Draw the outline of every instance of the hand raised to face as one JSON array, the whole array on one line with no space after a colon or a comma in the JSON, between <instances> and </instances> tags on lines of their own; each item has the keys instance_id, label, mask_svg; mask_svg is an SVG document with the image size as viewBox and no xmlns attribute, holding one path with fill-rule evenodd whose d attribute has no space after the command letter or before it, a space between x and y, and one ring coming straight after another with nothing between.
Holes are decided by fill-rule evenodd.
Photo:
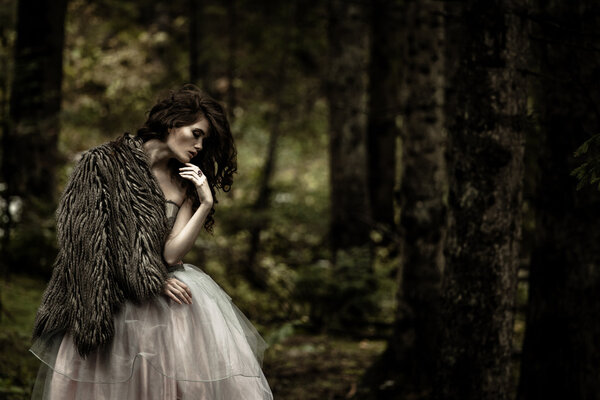
<instances>
[{"instance_id":1,"label":"hand raised to face","mask_svg":"<svg viewBox=\"0 0 600 400\"><path fill-rule=\"evenodd\" d=\"M190 181L195 185L199 197L200 203L208 203L212 205L213 199L209 184L206 177L202 172L199 167L191 163L184 163L184 167L179 168L179 173L181 177Z\"/></svg>"}]
</instances>

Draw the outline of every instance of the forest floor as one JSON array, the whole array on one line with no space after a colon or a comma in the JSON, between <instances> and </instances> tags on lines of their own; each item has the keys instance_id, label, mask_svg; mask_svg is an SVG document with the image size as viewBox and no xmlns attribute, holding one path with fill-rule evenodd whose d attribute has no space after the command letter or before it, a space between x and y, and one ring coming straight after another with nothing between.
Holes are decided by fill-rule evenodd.
<instances>
[{"instance_id":1,"label":"forest floor","mask_svg":"<svg viewBox=\"0 0 600 400\"><path fill-rule=\"evenodd\" d=\"M365 370L385 348L385 341L334 337L325 335L293 334L266 350L263 368L273 392L274 398L280 400L342 399L351 398L362 374ZM0 400L21 400L30 398L30 389L36 377L39 362L28 350L30 343L30 335L36 311L45 285L43 281L21 276L12 276L10 281L0 280L0 297L4 311L0 320Z\"/></svg>"},{"instance_id":2,"label":"forest floor","mask_svg":"<svg viewBox=\"0 0 600 400\"><path fill-rule=\"evenodd\" d=\"M275 345L265 359L264 370L273 391L275 399L296 400L327 400L352 398L361 377L366 368L370 366L375 359L384 349L385 343L381 341L341 339L321 336L297 335Z\"/></svg>"}]
</instances>

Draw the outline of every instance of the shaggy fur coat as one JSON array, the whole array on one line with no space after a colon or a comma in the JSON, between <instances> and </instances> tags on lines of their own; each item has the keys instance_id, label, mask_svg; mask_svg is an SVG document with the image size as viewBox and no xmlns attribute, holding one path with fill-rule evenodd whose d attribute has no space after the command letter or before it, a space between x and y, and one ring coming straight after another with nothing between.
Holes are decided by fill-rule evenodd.
<instances>
[{"instance_id":1,"label":"shaggy fur coat","mask_svg":"<svg viewBox=\"0 0 600 400\"><path fill-rule=\"evenodd\" d=\"M50 281L45 291L36 317L33 338L62 331L71 333L79 354L85 356L95 349L109 343L114 335L113 317L127 299L138 303L160 294L167 276L167 265L163 258L163 248L169 229L165 211L165 197L150 169L149 160L143 148L141 139L125 134L115 140L95 147L85 152L73 171L62 195L56 212L58 251Z\"/></svg>"}]
</instances>

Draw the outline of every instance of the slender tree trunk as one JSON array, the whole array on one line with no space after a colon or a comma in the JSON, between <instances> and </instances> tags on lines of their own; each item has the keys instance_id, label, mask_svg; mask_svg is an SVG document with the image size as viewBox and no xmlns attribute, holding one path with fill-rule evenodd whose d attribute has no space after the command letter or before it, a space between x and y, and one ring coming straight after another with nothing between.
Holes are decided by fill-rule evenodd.
<instances>
[{"instance_id":1,"label":"slender tree trunk","mask_svg":"<svg viewBox=\"0 0 600 400\"><path fill-rule=\"evenodd\" d=\"M40 249L49 244L40 227L40 221L51 219L55 206L55 176L58 159L59 112L61 105L61 94L65 17L68 0L44 1L19 0L17 12L17 36L14 53L14 72L11 90L9 122L3 133L2 175L6 183L5 198L7 205L17 198L21 200L22 213L20 223L24 230L36 225L36 230L30 229L24 245L37 249L38 253L32 251L32 260L37 268L44 262L40 260ZM10 230L10 215L4 234L6 239L3 246L9 246ZM24 258L20 263L20 268L34 268Z\"/></svg>"},{"instance_id":2,"label":"slender tree trunk","mask_svg":"<svg viewBox=\"0 0 600 400\"><path fill-rule=\"evenodd\" d=\"M427 398L431 392L438 353L437 335L440 328L441 279L444 263L443 249L446 230L446 219L447 173L444 155L446 140L444 109L443 7L441 3L427 0L409 0L403 2L401 11L403 32L401 40L404 60L402 95L404 122L401 132L403 174L400 191L401 218L399 227L402 252L402 266L399 270L398 303L394 332L382 357L368 370L363 383L370 388L374 399L417 398Z\"/></svg>"},{"instance_id":3,"label":"slender tree trunk","mask_svg":"<svg viewBox=\"0 0 600 400\"><path fill-rule=\"evenodd\" d=\"M265 270L259 266L257 262L260 246L260 234L268 225L268 217L266 212L269 207L272 189L271 184L272 177L275 171L277 145L281 132L281 109L273 117L273 121L271 125L267 149L267 153L261 173L258 195L252 207L253 212L257 218L249 231L250 235L247 259L243 266L242 272L244 277L255 287L259 289L266 289L266 280L267 274Z\"/></svg>"},{"instance_id":4,"label":"slender tree trunk","mask_svg":"<svg viewBox=\"0 0 600 400\"><path fill-rule=\"evenodd\" d=\"M374 288L373 274L371 269L370 226L370 211L368 189L367 139L366 135L367 121L367 92L368 42L367 15L362 3L342 0L329 0L329 20L328 30L329 46L329 66L327 82L327 94L329 105L331 209L330 237L335 276L338 281L339 294L334 304L329 304L330 323L346 329L351 325L360 325L365 322L371 305L367 298Z\"/></svg>"},{"instance_id":5,"label":"slender tree trunk","mask_svg":"<svg viewBox=\"0 0 600 400\"><path fill-rule=\"evenodd\" d=\"M523 67L523 59L527 49L524 22L511 12L518 2L509 0L481 1L472 0L447 5L447 42L453 44L448 47L447 63L457 61L457 67L449 69L447 99L453 97L455 101L447 102L449 144L448 153L449 185L449 222L445 252L446 260L443 282L443 327L439 371L439 383L434 386L434 397L445 400L506 399L511 397L511 363L514 310L521 231L521 214L524 138L522 128L526 112L526 86L518 70Z\"/></svg>"},{"instance_id":6,"label":"slender tree trunk","mask_svg":"<svg viewBox=\"0 0 600 400\"><path fill-rule=\"evenodd\" d=\"M237 41L238 31L237 26L238 22L237 9L237 0L227 0L227 5L228 25L229 25L227 69L227 78L228 82L227 91L227 104L229 112L229 118L233 119L235 109L237 105L237 96L235 84L236 74L236 63Z\"/></svg>"},{"instance_id":7,"label":"slender tree trunk","mask_svg":"<svg viewBox=\"0 0 600 400\"><path fill-rule=\"evenodd\" d=\"M575 179L569 174L582 160L572 158L576 148L591 136L600 132L600 89L598 85L597 70L600 57L595 49L598 42L597 29L600 24L600 9L597 2L580 0L568 3L556 1L537 1L538 9L534 16L534 50L539 62L537 74L535 98L539 115L540 135L538 140L540 175L533 202L536 213L536 230L530 265L529 300L520 378L519 399L530 400L546 398L600 399L600 296L600 253L597 249L600 238L598 223L600 216L600 193L593 185L577 192Z\"/></svg>"},{"instance_id":8,"label":"slender tree trunk","mask_svg":"<svg viewBox=\"0 0 600 400\"><path fill-rule=\"evenodd\" d=\"M213 90L210 86L208 56L205 49L205 37L208 33L204 27L206 19L204 17L204 10L205 0L189 0L190 14L189 28L190 44L190 69L189 67L190 82L200 86L206 92L212 95Z\"/></svg>"},{"instance_id":9,"label":"slender tree trunk","mask_svg":"<svg viewBox=\"0 0 600 400\"><path fill-rule=\"evenodd\" d=\"M260 247L260 234L268 226L270 219L266 212L270 204L272 188L271 183L275 170L277 158L277 150L278 144L282 131L281 125L283 115L287 107L283 102L283 90L286 80L286 76L288 52L283 50L279 63L275 87L279 88L276 92L275 101L277 108L271 116L272 122L270 128L269 139L267 147L267 153L261 173L261 177L257 197L252 207L253 213L258 217L250 230L250 237L248 255L244 268L243 274L253 286L262 289L266 289L266 272L257 264L257 258ZM288 33L287 37L291 37Z\"/></svg>"},{"instance_id":10,"label":"slender tree trunk","mask_svg":"<svg viewBox=\"0 0 600 400\"><path fill-rule=\"evenodd\" d=\"M11 34L14 30L14 23L15 19L9 14L3 20L3 24L0 28L0 129L3 138L7 134L9 127L9 112L9 102L10 70L9 66L12 43L10 39ZM4 201L0 209L2 236L0 240L0 278L6 278L8 271L9 248L8 249L12 220L9 210L9 197L5 186L0 189L0 195ZM0 287L0 321L2 321L5 313L7 313L2 301L3 297L2 289ZM2 178L3 183L6 180Z\"/></svg>"},{"instance_id":11,"label":"slender tree trunk","mask_svg":"<svg viewBox=\"0 0 600 400\"><path fill-rule=\"evenodd\" d=\"M438 1L412 0L406 2L406 28L407 34L405 58L407 63L404 90L407 95L405 101L405 122L403 132L403 176L400 194L401 204L401 236L403 241L402 276L398 299L398 313L392 345L397 360L406 374L406 385L411 386L419 393L430 391L433 385L433 373L437 360L437 339L439 328L441 283L444 260L443 250L446 233L447 208L446 203L448 179L445 159L446 139L443 108L444 104L443 7Z\"/></svg>"},{"instance_id":12,"label":"slender tree trunk","mask_svg":"<svg viewBox=\"0 0 600 400\"><path fill-rule=\"evenodd\" d=\"M267 271L258 264L258 258L260 247L260 236L262 231L268 227L271 221L268 211L271 202L272 186L272 179L276 169L278 144L282 134L282 124L291 106L285 100L285 90L289 74L288 69L290 65L290 50L297 41L297 27L293 23L297 22L298 12L298 5L291 5L279 18L283 20L282 24L284 28L279 39L280 47L279 57L273 79L273 91L269 95L276 109L269 113L270 129L265 160L262 169L258 189L258 194L252 208L253 213L256 217L250 231L249 249L247 259L242 271L247 280L255 287L261 289L266 289Z\"/></svg>"},{"instance_id":13,"label":"slender tree trunk","mask_svg":"<svg viewBox=\"0 0 600 400\"><path fill-rule=\"evenodd\" d=\"M3 172L11 195L30 197L52 202L55 188L55 169L57 162L57 143L59 131L59 114L61 101L62 61L64 38L64 25L67 0L44 1L20 0L18 6L17 35L15 50L15 70L11 93L10 110L10 127L4 138Z\"/></svg>"},{"instance_id":14,"label":"slender tree trunk","mask_svg":"<svg viewBox=\"0 0 600 400\"><path fill-rule=\"evenodd\" d=\"M381 227L385 237L389 239L387 232L392 232L394 228L394 188L396 181L396 140L397 136L396 117L399 113L398 106L398 78L399 50L398 31L399 19L394 17L398 14L398 0L376 0L371 3L369 82L369 94L367 136L368 178L369 198L371 206L371 218L373 223Z\"/></svg>"},{"instance_id":15,"label":"slender tree trunk","mask_svg":"<svg viewBox=\"0 0 600 400\"><path fill-rule=\"evenodd\" d=\"M328 84L330 147L331 194L332 219L331 228L331 240L334 253L355 247L364 247L369 240L369 206L367 186L366 119L368 39L365 21L365 11L358 2L352 2L341 0L331 0L329 33L330 49L330 66Z\"/></svg>"}]
</instances>

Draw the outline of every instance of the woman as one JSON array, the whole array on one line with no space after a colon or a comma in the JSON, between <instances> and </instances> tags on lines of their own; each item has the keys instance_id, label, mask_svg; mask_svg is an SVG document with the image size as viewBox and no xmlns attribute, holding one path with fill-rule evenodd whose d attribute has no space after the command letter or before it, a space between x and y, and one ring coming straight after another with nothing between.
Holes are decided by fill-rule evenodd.
<instances>
[{"instance_id":1,"label":"woman","mask_svg":"<svg viewBox=\"0 0 600 400\"><path fill-rule=\"evenodd\" d=\"M34 399L272 399L272 394L260 366L265 343L250 323L232 303L230 297L208 276L198 268L180 261L191 248L202 227L210 230L213 224L215 189L229 190L236 167L236 151L223 108L192 85L187 85L158 102L150 111L147 121L134 138L127 134L85 152L75 168L63 193L56 213L59 250L52 275L36 317L31 351L43 362L33 392Z\"/></svg>"}]
</instances>

